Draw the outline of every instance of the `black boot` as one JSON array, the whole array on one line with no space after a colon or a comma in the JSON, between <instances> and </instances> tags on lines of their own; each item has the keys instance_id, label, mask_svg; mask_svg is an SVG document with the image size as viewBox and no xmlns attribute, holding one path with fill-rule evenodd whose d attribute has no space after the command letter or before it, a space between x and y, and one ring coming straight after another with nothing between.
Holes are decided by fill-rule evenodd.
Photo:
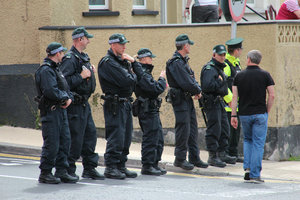
<instances>
[{"instance_id":1,"label":"black boot","mask_svg":"<svg viewBox=\"0 0 300 200\"><path fill-rule=\"evenodd\" d=\"M152 166L155 168L155 169L160 171L161 173L161 175L165 175L167 172L167 170L163 168L159 167L158 162Z\"/></svg>"},{"instance_id":2,"label":"black boot","mask_svg":"<svg viewBox=\"0 0 300 200\"><path fill-rule=\"evenodd\" d=\"M61 182L60 178L58 178L54 177L52 173L50 172L52 171L44 171L42 170L38 180L40 184L41 183L52 184L57 184L61 183Z\"/></svg>"},{"instance_id":3,"label":"black boot","mask_svg":"<svg viewBox=\"0 0 300 200\"><path fill-rule=\"evenodd\" d=\"M228 155L225 151L221 152L218 152L218 155L221 160L222 161L229 164L236 164L236 157L232 157Z\"/></svg>"},{"instance_id":4,"label":"black boot","mask_svg":"<svg viewBox=\"0 0 300 200\"><path fill-rule=\"evenodd\" d=\"M236 162L241 163L243 163L244 160L243 157L240 156L236 153L233 154L229 152L226 153L231 157L235 157L236 158Z\"/></svg>"},{"instance_id":5,"label":"black boot","mask_svg":"<svg viewBox=\"0 0 300 200\"><path fill-rule=\"evenodd\" d=\"M77 178L79 181L79 176L74 172L72 172L68 170L68 172L67 173L71 176Z\"/></svg>"},{"instance_id":6,"label":"black boot","mask_svg":"<svg viewBox=\"0 0 300 200\"><path fill-rule=\"evenodd\" d=\"M56 170L56 171L54 176L61 179L61 182L66 183L74 183L78 182L79 178L72 176L70 176L67 172L67 170L63 170L59 169L61 170Z\"/></svg>"},{"instance_id":7,"label":"black boot","mask_svg":"<svg viewBox=\"0 0 300 200\"><path fill-rule=\"evenodd\" d=\"M136 178L137 177L137 173L133 171L128 170L126 167L121 167L119 168L118 168L120 172L125 174L127 178Z\"/></svg>"},{"instance_id":8,"label":"black boot","mask_svg":"<svg viewBox=\"0 0 300 200\"><path fill-rule=\"evenodd\" d=\"M106 178L117 179L125 179L126 177L126 175L124 173L120 172L116 166L107 166L105 169L104 175Z\"/></svg>"},{"instance_id":9,"label":"black boot","mask_svg":"<svg viewBox=\"0 0 300 200\"><path fill-rule=\"evenodd\" d=\"M190 163L186 160L180 160L176 158L175 159L175 160L173 164L175 165L173 166L179 167L185 170L192 170L194 167L194 165Z\"/></svg>"},{"instance_id":10,"label":"black boot","mask_svg":"<svg viewBox=\"0 0 300 200\"><path fill-rule=\"evenodd\" d=\"M212 166L224 168L223 167L227 166L226 165L226 163L222 162L218 156L217 156L216 152L209 152L208 164Z\"/></svg>"},{"instance_id":11,"label":"black boot","mask_svg":"<svg viewBox=\"0 0 300 200\"><path fill-rule=\"evenodd\" d=\"M104 175L102 175L94 168L90 169L84 169L83 174L82 172L82 177L85 178L90 178L96 180L103 180L105 179Z\"/></svg>"},{"instance_id":12,"label":"black boot","mask_svg":"<svg viewBox=\"0 0 300 200\"><path fill-rule=\"evenodd\" d=\"M190 163L197 167L202 168L207 168L208 166L208 164L204 162L200 159L201 160L195 161L189 161Z\"/></svg>"},{"instance_id":13,"label":"black boot","mask_svg":"<svg viewBox=\"0 0 300 200\"><path fill-rule=\"evenodd\" d=\"M141 172L141 174L146 175L152 175L157 176L161 175L161 171L157 169L156 170L153 166L149 165L143 165Z\"/></svg>"}]
</instances>

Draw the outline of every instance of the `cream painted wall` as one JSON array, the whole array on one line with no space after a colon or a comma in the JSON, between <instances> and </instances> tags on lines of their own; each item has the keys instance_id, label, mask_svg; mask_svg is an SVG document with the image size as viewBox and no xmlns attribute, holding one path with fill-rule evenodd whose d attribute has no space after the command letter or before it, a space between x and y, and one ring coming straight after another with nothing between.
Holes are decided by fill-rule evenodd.
<instances>
[{"instance_id":1,"label":"cream painted wall","mask_svg":"<svg viewBox=\"0 0 300 200\"><path fill-rule=\"evenodd\" d=\"M137 50L142 47L150 48L157 56L154 60L154 69L153 73L155 78L158 78L161 70L165 69L165 63L171 57L175 50L174 42L177 35L183 33L187 33L191 39L195 41L195 45L191 47L190 61L190 65L195 72L196 78L199 82L200 73L202 66L210 60L212 55L212 48L218 44L224 44L230 37L230 25L208 26L190 26L186 27L143 28L127 29L92 29L87 31L95 35L86 51L91 58L92 64L97 66L99 61L106 53L109 48L107 41L110 35L116 32L122 32L130 42L127 45L126 51L132 55L136 54ZM237 37L243 37L245 40L243 44L244 50L241 56L241 62L244 69L247 52L253 49L257 49L261 51L263 55L263 59L261 65L262 68L270 72L276 83L276 93L277 95L274 108L270 114L270 118L269 125L274 127L283 125L300 124L299 112L295 109L300 106L295 97L300 95L292 86L299 84L296 76L298 71L296 63L299 63L299 58L295 57L291 59L289 53L296 55L296 50L298 43L288 51L285 49L290 49L289 44L282 44L278 47L278 24L244 24L238 26ZM69 49L72 43L71 38L72 29L65 31L41 31L41 49L44 49L48 42L56 39L60 42L64 42ZM98 82L96 91L90 100L96 125L98 127L104 127L103 113L100 98L101 90ZM161 113L162 123L164 128L170 128L174 127L174 116L171 105L163 102ZM286 56L285 60L290 64L287 70L291 70L290 76L283 78L283 74L282 59L283 55L279 52L286 52L283 56ZM195 101L199 125L200 127L204 127L203 120L197 102ZM293 109L288 108L288 103L285 107L281 105L288 96L288 101L294 104ZM134 127L139 127L136 118L134 122ZM295 116L291 119L289 116ZM280 51L276 50L277 46ZM42 55L41 59L46 55ZM287 84L291 82L292 85Z\"/></svg>"},{"instance_id":2,"label":"cream painted wall","mask_svg":"<svg viewBox=\"0 0 300 200\"><path fill-rule=\"evenodd\" d=\"M0 34L2 37L2 41L0 47L0 59L1 65L20 64L39 63L39 43L38 39L39 35L38 27L49 25L48 22L50 20L49 9L48 11L49 6L48 1L38 0L11 0L7 1L3 0L1 2L0 16L1 24Z\"/></svg>"},{"instance_id":3,"label":"cream painted wall","mask_svg":"<svg viewBox=\"0 0 300 200\"><path fill-rule=\"evenodd\" d=\"M276 80L277 82L276 87L277 103L278 107L277 108L278 118L276 118L276 123L281 127L292 125L298 125L300 117L300 107L299 100L300 92L299 88L300 82L299 78L300 70L299 66L300 60L299 54L300 48L300 23L291 23L289 24L281 24L277 26L277 36L275 54L278 55L274 58L276 61Z\"/></svg>"},{"instance_id":4,"label":"cream painted wall","mask_svg":"<svg viewBox=\"0 0 300 200\"><path fill-rule=\"evenodd\" d=\"M167 0L167 12L168 24L177 24L186 23L183 20L183 10L182 12L183 5L183 1L186 1L184 0Z\"/></svg>"}]
</instances>

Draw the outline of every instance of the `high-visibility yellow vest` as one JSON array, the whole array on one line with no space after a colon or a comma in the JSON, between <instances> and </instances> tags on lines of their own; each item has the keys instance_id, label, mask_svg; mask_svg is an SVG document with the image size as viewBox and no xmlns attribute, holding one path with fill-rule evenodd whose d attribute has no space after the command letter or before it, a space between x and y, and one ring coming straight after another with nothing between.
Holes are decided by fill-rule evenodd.
<instances>
[{"instance_id":1,"label":"high-visibility yellow vest","mask_svg":"<svg viewBox=\"0 0 300 200\"><path fill-rule=\"evenodd\" d=\"M231 77L232 74L231 69L231 68L227 62L229 61L232 66L234 67L238 67L240 69L238 70L239 72L241 68L240 67L240 59L233 56L227 53L226 56L226 60L225 62L226 66L223 70L227 77ZM233 94L232 93L232 88L228 88L228 95L224 96L224 100L227 104L232 101ZM233 110L227 105L226 104L225 109L227 112L231 112ZM238 112L238 107L237 110Z\"/></svg>"}]
</instances>

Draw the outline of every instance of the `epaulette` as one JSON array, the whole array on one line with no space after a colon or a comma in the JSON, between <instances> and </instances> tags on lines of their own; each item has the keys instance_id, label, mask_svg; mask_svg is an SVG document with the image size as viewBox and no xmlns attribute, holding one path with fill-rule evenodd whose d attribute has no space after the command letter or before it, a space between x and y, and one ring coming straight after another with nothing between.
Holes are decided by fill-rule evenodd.
<instances>
[{"instance_id":1,"label":"epaulette","mask_svg":"<svg viewBox=\"0 0 300 200\"><path fill-rule=\"evenodd\" d=\"M70 59L71 58L71 54L67 54L66 53L65 58Z\"/></svg>"},{"instance_id":2,"label":"epaulette","mask_svg":"<svg viewBox=\"0 0 300 200\"><path fill-rule=\"evenodd\" d=\"M47 66L51 68L52 68L51 64L47 62L43 62L37 70L41 69L43 66Z\"/></svg>"},{"instance_id":3,"label":"epaulette","mask_svg":"<svg viewBox=\"0 0 300 200\"><path fill-rule=\"evenodd\" d=\"M212 66L213 67L215 64L214 63L210 61L211 62L208 62L204 68L205 69L210 70Z\"/></svg>"},{"instance_id":4,"label":"epaulette","mask_svg":"<svg viewBox=\"0 0 300 200\"><path fill-rule=\"evenodd\" d=\"M211 69L211 65L206 65L205 68L206 69L210 70Z\"/></svg>"},{"instance_id":5,"label":"epaulette","mask_svg":"<svg viewBox=\"0 0 300 200\"><path fill-rule=\"evenodd\" d=\"M180 59L180 56L176 56L170 60L172 60L172 62L176 61Z\"/></svg>"},{"instance_id":6,"label":"epaulette","mask_svg":"<svg viewBox=\"0 0 300 200\"><path fill-rule=\"evenodd\" d=\"M171 63L180 59L180 56L177 56L173 57L167 61L167 65L171 64Z\"/></svg>"},{"instance_id":7,"label":"epaulette","mask_svg":"<svg viewBox=\"0 0 300 200\"><path fill-rule=\"evenodd\" d=\"M109 60L109 56L105 56L100 60L99 65L102 65L102 63L107 62Z\"/></svg>"},{"instance_id":8,"label":"epaulette","mask_svg":"<svg viewBox=\"0 0 300 200\"><path fill-rule=\"evenodd\" d=\"M80 57L73 52L72 51L68 51L65 55L64 57L68 59L70 59L72 56L73 55L78 59L80 60Z\"/></svg>"},{"instance_id":9,"label":"epaulette","mask_svg":"<svg viewBox=\"0 0 300 200\"><path fill-rule=\"evenodd\" d=\"M106 56L103 58L103 62L105 62L109 60L109 56Z\"/></svg>"},{"instance_id":10,"label":"epaulette","mask_svg":"<svg viewBox=\"0 0 300 200\"><path fill-rule=\"evenodd\" d=\"M47 66L51 67L51 64L47 62L43 62L41 66Z\"/></svg>"}]
</instances>

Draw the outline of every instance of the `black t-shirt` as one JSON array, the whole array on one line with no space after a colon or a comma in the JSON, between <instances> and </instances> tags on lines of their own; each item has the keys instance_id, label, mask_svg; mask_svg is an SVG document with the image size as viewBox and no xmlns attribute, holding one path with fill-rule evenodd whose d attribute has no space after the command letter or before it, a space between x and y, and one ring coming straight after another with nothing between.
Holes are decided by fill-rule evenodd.
<instances>
[{"instance_id":1,"label":"black t-shirt","mask_svg":"<svg viewBox=\"0 0 300 200\"><path fill-rule=\"evenodd\" d=\"M267 71L263 70L257 66L248 66L246 69L238 73L235 78L233 84L235 86L237 86L239 99L239 115L245 115L262 114L267 112L266 101L266 91L267 87L275 84L271 76Z\"/></svg>"}]
</instances>

